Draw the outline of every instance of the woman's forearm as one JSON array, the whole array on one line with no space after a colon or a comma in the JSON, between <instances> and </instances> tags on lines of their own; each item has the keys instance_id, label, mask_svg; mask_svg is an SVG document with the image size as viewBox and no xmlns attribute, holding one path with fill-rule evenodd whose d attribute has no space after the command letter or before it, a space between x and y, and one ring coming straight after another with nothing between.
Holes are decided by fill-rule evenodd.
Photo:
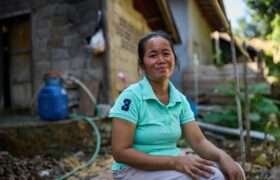
<instances>
[{"instance_id":1,"label":"woman's forearm","mask_svg":"<svg viewBox=\"0 0 280 180\"><path fill-rule=\"evenodd\" d=\"M202 158L214 161L219 162L221 158L221 156L225 157L225 155L228 156L226 153L207 140L200 129L196 123L197 122L192 122L185 125L184 126L184 133L187 140L189 140L190 143L194 151L202 157Z\"/></svg>"},{"instance_id":2,"label":"woman's forearm","mask_svg":"<svg viewBox=\"0 0 280 180\"><path fill-rule=\"evenodd\" d=\"M174 170L175 168L175 157L171 156L154 156L143 153L136 150L132 148L127 148L127 149L117 152L113 153L114 159L118 162L124 163L130 166L141 169L146 170Z\"/></svg>"},{"instance_id":3,"label":"woman's forearm","mask_svg":"<svg viewBox=\"0 0 280 180\"><path fill-rule=\"evenodd\" d=\"M196 143L195 142L192 146L193 150L199 155L203 158L206 159L218 162L220 161L220 158L221 156L226 154L226 153L217 147L209 141L206 139L204 139L200 141L202 142Z\"/></svg>"}]
</instances>

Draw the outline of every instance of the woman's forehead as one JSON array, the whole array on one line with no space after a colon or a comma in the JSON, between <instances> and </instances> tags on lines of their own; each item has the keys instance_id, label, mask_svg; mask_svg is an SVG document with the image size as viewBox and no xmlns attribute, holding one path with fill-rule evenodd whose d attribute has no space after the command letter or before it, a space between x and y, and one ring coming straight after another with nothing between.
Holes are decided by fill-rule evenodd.
<instances>
[{"instance_id":1,"label":"woman's forehead","mask_svg":"<svg viewBox=\"0 0 280 180\"><path fill-rule=\"evenodd\" d=\"M145 46L145 50L149 50L150 48L154 48L156 49L165 47L163 48L171 48L170 42L166 39L160 36L155 36L157 37L153 37L146 42Z\"/></svg>"}]
</instances>

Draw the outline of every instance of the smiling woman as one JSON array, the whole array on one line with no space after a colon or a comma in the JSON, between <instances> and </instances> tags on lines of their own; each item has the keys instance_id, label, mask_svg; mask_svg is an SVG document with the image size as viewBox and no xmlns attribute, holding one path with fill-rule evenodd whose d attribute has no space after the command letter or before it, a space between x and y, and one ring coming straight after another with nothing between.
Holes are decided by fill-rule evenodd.
<instances>
[{"instance_id":1,"label":"smiling woman","mask_svg":"<svg viewBox=\"0 0 280 180\"><path fill-rule=\"evenodd\" d=\"M144 52L142 56L143 56L143 58L139 57L139 63L141 68L145 73L150 82L153 86L155 91L155 93L159 98L159 99L162 103L167 104L168 102L168 83L169 79L174 71L175 63L174 49L170 46L171 40L157 36L154 37L149 39L149 43L145 44L144 45L145 41L140 42L139 49L141 49L141 53ZM159 88L163 82L164 89Z\"/></svg>"},{"instance_id":2,"label":"smiling woman","mask_svg":"<svg viewBox=\"0 0 280 180\"><path fill-rule=\"evenodd\" d=\"M158 179L174 179L185 180L206 178L207 179L224 180L226 175L232 180L242 180L242 169L233 161L231 157L208 141L204 136L194 120L194 116L186 97L175 88L169 79L173 72L177 60L171 39L165 32L150 32L139 41L138 46L138 50L139 64L145 76L142 80L130 86L120 94L110 112L110 116L113 120L112 143L112 150L115 161L112 166L113 174L114 179L123 180L133 179L134 180L147 179L151 180ZM191 154L187 154L176 146L176 142L180 137L182 133L183 128L183 134L190 143L193 149L199 156ZM225 175L222 172L218 167L222 169Z\"/></svg>"}]
</instances>

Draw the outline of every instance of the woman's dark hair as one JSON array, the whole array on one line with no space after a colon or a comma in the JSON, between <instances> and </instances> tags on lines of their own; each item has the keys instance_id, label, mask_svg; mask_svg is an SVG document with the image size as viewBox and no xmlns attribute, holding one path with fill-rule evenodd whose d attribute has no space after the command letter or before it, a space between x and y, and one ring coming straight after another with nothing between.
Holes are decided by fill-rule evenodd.
<instances>
[{"instance_id":1,"label":"woman's dark hair","mask_svg":"<svg viewBox=\"0 0 280 180\"><path fill-rule=\"evenodd\" d=\"M143 37L139 40L138 45L138 64L141 68L144 63L145 46L148 41L152 38L157 37L161 37L167 40L169 43L175 58L175 64L179 66L176 54L174 48L173 43L171 38L166 32L162 31L153 31L148 33Z\"/></svg>"}]
</instances>

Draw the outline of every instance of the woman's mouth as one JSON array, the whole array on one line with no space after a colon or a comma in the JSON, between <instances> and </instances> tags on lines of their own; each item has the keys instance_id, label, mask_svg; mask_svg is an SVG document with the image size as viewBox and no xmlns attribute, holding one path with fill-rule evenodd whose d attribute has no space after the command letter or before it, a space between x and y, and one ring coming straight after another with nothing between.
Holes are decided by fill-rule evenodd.
<instances>
[{"instance_id":1,"label":"woman's mouth","mask_svg":"<svg viewBox=\"0 0 280 180\"><path fill-rule=\"evenodd\" d=\"M162 72L166 72L167 71L167 67L160 67L156 69L158 70L156 71Z\"/></svg>"}]
</instances>

